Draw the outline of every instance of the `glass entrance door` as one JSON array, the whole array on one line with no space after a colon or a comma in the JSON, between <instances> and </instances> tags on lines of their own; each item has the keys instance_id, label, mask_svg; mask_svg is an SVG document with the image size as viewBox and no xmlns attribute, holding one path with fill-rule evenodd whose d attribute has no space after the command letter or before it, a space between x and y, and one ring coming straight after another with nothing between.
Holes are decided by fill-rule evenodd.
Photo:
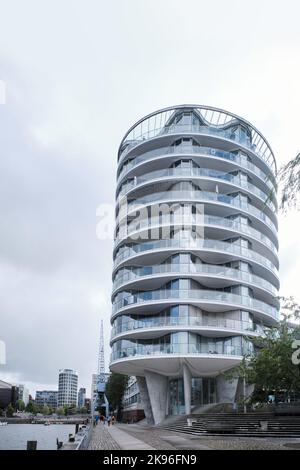
<instances>
[{"instance_id":1,"label":"glass entrance door","mask_svg":"<svg viewBox=\"0 0 300 470\"><path fill-rule=\"evenodd\" d=\"M172 415L185 414L184 394L183 385L183 380L184 379L181 378L177 379L173 379L169 381L169 414Z\"/></svg>"}]
</instances>

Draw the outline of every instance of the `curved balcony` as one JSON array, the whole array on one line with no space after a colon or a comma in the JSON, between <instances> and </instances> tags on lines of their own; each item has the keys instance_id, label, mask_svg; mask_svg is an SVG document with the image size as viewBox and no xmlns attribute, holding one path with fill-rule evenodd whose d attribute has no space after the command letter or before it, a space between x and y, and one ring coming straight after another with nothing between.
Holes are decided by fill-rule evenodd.
<instances>
[{"instance_id":1,"label":"curved balcony","mask_svg":"<svg viewBox=\"0 0 300 470\"><path fill-rule=\"evenodd\" d=\"M163 250L174 249L198 251L198 250L209 251L214 251L221 252L235 256L239 259L258 263L263 267L268 269L273 275L275 285L279 288L278 277L278 271L274 264L269 260L255 251L242 247L242 246L217 240L203 239L194 240L180 239L164 239L160 240L152 241L137 244L132 247L125 248L116 255L114 263L114 270L125 260L128 261L142 253L151 252L155 250Z\"/></svg>"},{"instance_id":2,"label":"curved balcony","mask_svg":"<svg viewBox=\"0 0 300 470\"><path fill-rule=\"evenodd\" d=\"M138 310L137 307L160 303L164 303L168 302L173 303L178 301L190 304L197 304L207 305L216 304L220 307L225 306L230 308L245 309L253 313L258 313L268 317L271 317L277 320L279 317L279 312L278 308L256 299L247 296L243 296L231 293L216 290L188 289L157 289L159 290L141 292L134 294L129 294L118 300L114 300L112 310L113 314L113 318L126 311Z\"/></svg>"},{"instance_id":3,"label":"curved balcony","mask_svg":"<svg viewBox=\"0 0 300 470\"><path fill-rule=\"evenodd\" d=\"M123 335L130 334L132 339L134 333L147 332L150 330L157 330L163 333L167 330L171 332L179 328L181 329L187 329L190 331L215 331L247 335L252 336L263 335L263 330L260 326L248 321L235 320L227 318L216 319L212 318L205 318L194 315L187 315L180 317L149 317L149 319L137 320L131 320L123 321L119 325L114 322L112 327L111 340L115 340Z\"/></svg>"},{"instance_id":4,"label":"curved balcony","mask_svg":"<svg viewBox=\"0 0 300 470\"><path fill-rule=\"evenodd\" d=\"M270 199L270 195L263 191L253 184L242 180L241 176L236 176L227 172L205 168L194 168L196 167L186 168L178 167L176 168L169 168L162 170L158 170L144 174L143 176L139 176L126 184L122 185L121 189L118 195L119 197L126 196L134 190L140 189L143 186L149 185L157 182L161 183L164 181L177 181L177 179L183 180L186 178L190 178L204 180L215 182L220 181L235 187L239 190L247 191L251 195L256 196L263 204L268 206L272 212L278 210Z\"/></svg>"},{"instance_id":5,"label":"curved balcony","mask_svg":"<svg viewBox=\"0 0 300 470\"><path fill-rule=\"evenodd\" d=\"M239 220L216 216L210 216L206 215L200 217L200 221L196 216L192 215L190 216L178 217L178 223L179 225L183 223L190 227L193 226L198 226L202 224L206 227L215 227L231 231L235 234L238 233L247 236L264 245L268 248L273 258L276 258L275 263L278 263L278 256L277 249L273 242L269 238L259 231L244 223L241 223ZM169 216L163 216L161 217L152 217L151 220L147 219L139 221L140 229L148 229L166 226L170 225L171 220ZM115 247L117 247L120 241L125 239L126 236L138 232L130 226L127 229L127 233L122 239L122 236L117 237L115 241ZM176 214L172 220L172 224L176 225L177 221Z\"/></svg>"},{"instance_id":6,"label":"curved balcony","mask_svg":"<svg viewBox=\"0 0 300 470\"><path fill-rule=\"evenodd\" d=\"M132 347L122 348L121 350L113 351L111 355L111 362L121 359L138 356L160 356L172 354L177 355L182 355L186 356L191 355L211 355L234 356L238 356L242 359L243 354L247 354L248 350L245 348L233 346L229 345L230 346L223 345L213 349L208 345L184 343L180 344L171 344L163 346L161 345L137 345Z\"/></svg>"},{"instance_id":7,"label":"curved balcony","mask_svg":"<svg viewBox=\"0 0 300 470\"><path fill-rule=\"evenodd\" d=\"M205 158L210 157L214 157L215 161L224 160L234 164L233 170L238 171L248 171L257 177L268 189L268 195L272 192L277 189L276 182L274 179L273 175L264 173L262 170L252 163L246 160L245 156L226 151L216 149L208 147L201 147L190 145L181 146L173 146L163 147L148 151L124 164L122 169L119 174L117 182L117 195L119 192L119 188L123 179L131 170L136 169L145 162L150 163L167 157L173 159L177 157L179 159L183 157L187 158L197 156Z\"/></svg>"},{"instance_id":8,"label":"curved balcony","mask_svg":"<svg viewBox=\"0 0 300 470\"><path fill-rule=\"evenodd\" d=\"M270 229L273 235L277 240L277 228L273 221L264 213L249 203L243 201L239 198L213 192L193 190L174 191L170 190L170 191L157 192L131 201L127 203L128 211L123 211L118 221L118 225L126 217L135 213L144 207L159 204L166 204L172 202L180 202L203 203L208 202L219 205L233 207L245 214L251 215L260 221ZM274 213L274 220L276 220L276 216Z\"/></svg>"},{"instance_id":9,"label":"curved balcony","mask_svg":"<svg viewBox=\"0 0 300 470\"><path fill-rule=\"evenodd\" d=\"M144 130L142 126L136 125L127 133L127 137L123 139L119 153L119 164L123 161L130 151L140 144L148 140L169 135L183 135L188 134L206 136L225 141L231 142L243 149L250 152L261 159L264 163L270 167L272 171L276 171L276 163L272 152L268 144L259 132L248 122L247 127L251 126L252 132L256 136L247 136L239 130L235 131L227 124L225 130L224 126L207 125L193 124L178 124L169 125L165 123L151 129L148 128ZM236 117L231 120L237 125L241 122L246 122L240 118ZM141 121L145 122L148 118L145 118ZM129 137L131 133L132 137Z\"/></svg>"},{"instance_id":10,"label":"curved balcony","mask_svg":"<svg viewBox=\"0 0 300 470\"><path fill-rule=\"evenodd\" d=\"M122 287L123 287L130 283L138 281L146 280L152 277L159 277L163 275L175 276L179 277L183 275L188 276L213 277L213 279L220 278L235 282L249 284L266 291L273 296L278 296L278 291L272 284L261 277L252 274L238 269L229 268L225 266L206 264L203 263L199 264L190 262L192 263L162 264L137 268L125 269L118 273L114 280L113 289L113 294Z\"/></svg>"}]
</instances>

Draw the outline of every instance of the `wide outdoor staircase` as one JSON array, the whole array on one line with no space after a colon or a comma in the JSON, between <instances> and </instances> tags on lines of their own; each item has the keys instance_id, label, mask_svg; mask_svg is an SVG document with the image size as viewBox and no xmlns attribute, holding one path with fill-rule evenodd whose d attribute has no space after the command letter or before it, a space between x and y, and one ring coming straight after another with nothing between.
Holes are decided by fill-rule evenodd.
<instances>
[{"instance_id":1,"label":"wide outdoor staircase","mask_svg":"<svg viewBox=\"0 0 300 470\"><path fill-rule=\"evenodd\" d=\"M243 437L300 437L300 415L296 416L276 416L274 412L257 412L243 413L225 412L217 413L212 412L208 413L194 414L187 416L183 416L174 421L162 423L160 427L167 430L198 436L231 436L233 435Z\"/></svg>"}]
</instances>

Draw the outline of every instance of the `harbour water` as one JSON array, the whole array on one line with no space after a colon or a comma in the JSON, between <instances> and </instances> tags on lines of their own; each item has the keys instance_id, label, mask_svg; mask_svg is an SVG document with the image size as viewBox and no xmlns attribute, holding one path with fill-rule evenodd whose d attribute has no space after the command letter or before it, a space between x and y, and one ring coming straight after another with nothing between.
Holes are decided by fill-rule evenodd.
<instances>
[{"instance_id":1,"label":"harbour water","mask_svg":"<svg viewBox=\"0 0 300 470\"><path fill-rule=\"evenodd\" d=\"M69 433L75 433L75 425L64 425L62 424L45 426L38 424L9 424L6 426L0 426L0 450L26 450L28 440L37 440L37 450L56 450L56 438L60 441L67 442Z\"/></svg>"}]
</instances>

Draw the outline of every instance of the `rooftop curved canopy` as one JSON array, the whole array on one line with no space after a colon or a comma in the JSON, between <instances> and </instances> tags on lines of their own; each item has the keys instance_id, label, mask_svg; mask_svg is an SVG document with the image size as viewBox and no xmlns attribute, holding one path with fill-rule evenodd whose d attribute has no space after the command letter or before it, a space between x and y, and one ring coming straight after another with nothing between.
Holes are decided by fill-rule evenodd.
<instances>
[{"instance_id":1,"label":"rooftop curved canopy","mask_svg":"<svg viewBox=\"0 0 300 470\"><path fill-rule=\"evenodd\" d=\"M231 140L235 140L235 136L234 132L239 132L239 141L244 143L250 150L256 154L276 173L276 163L274 155L268 142L254 126L244 119L230 112L217 108L199 105L177 105L179 106L165 108L152 113L146 116L133 125L124 136L120 145L118 155L120 159L121 153L143 141L166 134L176 132L199 132L206 133L227 138Z\"/></svg>"}]
</instances>

